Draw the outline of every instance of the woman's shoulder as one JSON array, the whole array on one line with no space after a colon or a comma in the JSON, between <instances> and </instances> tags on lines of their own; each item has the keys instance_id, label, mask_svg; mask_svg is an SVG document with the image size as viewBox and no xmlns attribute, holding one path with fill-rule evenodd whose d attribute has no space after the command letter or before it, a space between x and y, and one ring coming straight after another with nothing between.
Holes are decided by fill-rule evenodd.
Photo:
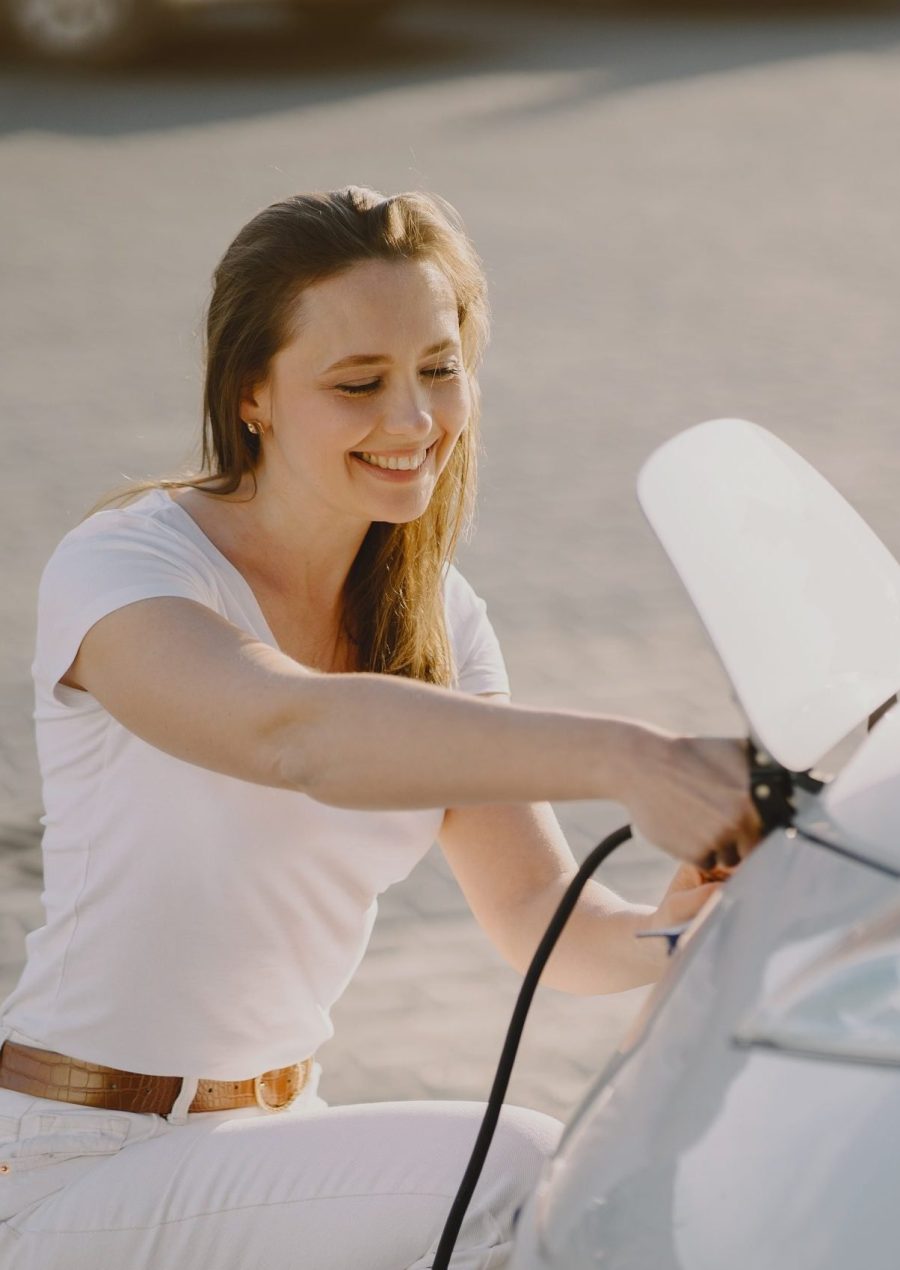
<instances>
[{"instance_id":1,"label":"woman's shoulder","mask_svg":"<svg viewBox=\"0 0 900 1270\"><path fill-rule=\"evenodd\" d=\"M471 584L456 564L448 561L444 566L443 575L443 586L445 601L454 602L467 602L477 601L482 602Z\"/></svg>"},{"instance_id":2,"label":"woman's shoulder","mask_svg":"<svg viewBox=\"0 0 900 1270\"><path fill-rule=\"evenodd\" d=\"M499 642L488 616L486 603L456 566L451 563L446 566L443 580L445 620L453 654L458 686L464 691L476 693L509 692L509 682Z\"/></svg>"},{"instance_id":3,"label":"woman's shoulder","mask_svg":"<svg viewBox=\"0 0 900 1270\"><path fill-rule=\"evenodd\" d=\"M473 618L485 612L486 604L456 565L451 562L445 565L443 579L443 591L445 615L448 627L452 628L460 624L464 625Z\"/></svg>"},{"instance_id":4,"label":"woman's shoulder","mask_svg":"<svg viewBox=\"0 0 900 1270\"><path fill-rule=\"evenodd\" d=\"M36 644L32 672L42 694L50 693L59 705L71 704L61 694L60 681L72 664L85 634L102 618L117 609L138 601L159 597L183 598L216 608L217 589L213 571L196 546L177 529L163 500L172 503L162 489L147 492L126 506L104 508L89 515L62 537L43 568L38 589ZM80 692L76 699L83 705L85 700Z\"/></svg>"},{"instance_id":5,"label":"woman's shoulder","mask_svg":"<svg viewBox=\"0 0 900 1270\"><path fill-rule=\"evenodd\" d=\"M86 515L66 532L61 539L60 543L122 532L134 531L138 533L147 526L168 526L171 521L171 510L177 507L164 489L155 487L144 491L127 502L104 505Z\"/></svg>"},{"instance_id":6,"label":"woman's shoulder","mask_svg":"<svg viewBox=\"0 0 900 1270\"><path fill-rule=\"evenodd\" d=\"M77 555L81 549L100 553L105 543L118 550L128 548L136 552L187 554L196 557L196 544L184 531L180 518L183 514L164 488L156 487L145 491L128 503L103 507L90 513L64 533L49 557Z\"/></svg>"},{"instance_id":7,"label":"woman's shoulder","mask_svg":"<svg viewBox=\"0 0 900 1270\"><path fill-rule=\"evenodd\" d=\"M178 518L184 515L163 488L154 487L125 505L104 507L94 511L64 533L51 552L42 570L40 586L41 596L53 590L66 594L75 590L94 589L159 574L179 575L189 579L205 594L209 591L214 571L210 559Z\"/></svg>"}]
</instances>

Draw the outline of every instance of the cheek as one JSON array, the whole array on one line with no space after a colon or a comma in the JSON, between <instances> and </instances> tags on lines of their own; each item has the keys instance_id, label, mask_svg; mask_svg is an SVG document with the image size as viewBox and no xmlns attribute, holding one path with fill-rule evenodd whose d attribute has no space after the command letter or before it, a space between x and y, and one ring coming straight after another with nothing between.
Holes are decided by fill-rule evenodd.
<instances>
[{"instance_id":1,"label":"cheek","mask_svg":"<svg viewBox=\"0 0 900 1270\"><path fill-rule=\"evenodd\" d=\"M437 469L437 474L442 473L450 462L453 455L461 445L465 444L465 435L467 431L469 416L469 409L462 409L454 422L454 426L446 428L445 436L436 451Z\"/></svg>"},{"instance_id":2,"label":"cheek","mask_svg":"<svg viewBox=\"0 0 900 1270\"><path fill-rule=\"evenodd\" d=\"M447 431L455 437L459 436L466 426L472 409L473 399L467 380L460 380L453 387L453 391L448 391L444 406L444 425Z\"/></svg>"},{"instance_id":3,"label":"cheek","mask_svg":"<svg viewBox=\"0 0 900 1270\"><path fill-rule=\"evenodd\" d=\"M346 408L343 403L323 405L315 401L305 410L302 403L297 403L288 424L289 435L286 447L295 461L321 468L333 465L336 459L344 459L372 429L362 410Z\"/></svg>"}]
</instances>

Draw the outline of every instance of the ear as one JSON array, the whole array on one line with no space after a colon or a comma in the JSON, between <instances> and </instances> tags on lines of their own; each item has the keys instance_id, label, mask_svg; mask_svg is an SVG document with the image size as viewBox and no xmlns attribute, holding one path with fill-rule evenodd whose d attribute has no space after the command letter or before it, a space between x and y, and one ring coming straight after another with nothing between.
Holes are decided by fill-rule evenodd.
<instances>
[{"instance_id":1,"label":"ear","mask_svg":"<svg viewBox=\"0 0 900 1270\"><path fill-rule=\"evenodd\" d=\"M270 425L271 411L271 395L267 379L256 383L249 383L245 384L240 401L240 417L246 422L255 421L263 431Z\"/></svg>"}]
</instances>

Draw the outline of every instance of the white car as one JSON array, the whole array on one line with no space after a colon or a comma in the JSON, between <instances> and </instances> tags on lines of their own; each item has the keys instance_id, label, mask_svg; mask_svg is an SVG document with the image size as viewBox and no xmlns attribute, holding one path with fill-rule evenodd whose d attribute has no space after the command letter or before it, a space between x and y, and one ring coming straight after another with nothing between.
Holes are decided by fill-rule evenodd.
<instances>
[{"instance_id":1,"label":"white car","mask_svg":"<svg viewBox=\"0 0 900 1270\"><path fill-rule=\"evenodd\" d=\"M793 825L772 831L679 938L668 973L655 990L641 1019L568 1125L537 1189L518 1217L512 1270L894 1270L900 1258L900 710L893 708L867 733L838 776L817 794L795 789ZM776 761L780 775L806 772L896 693L900 682L900 565L828 483L777 438L748 422L722 420L700 425L667 443L645 466L638 485L642 505L693 599L727 671L755 738Z\"/></svg>"},{"instance_id":2,"label":"white car","mask_svg":"<svg viewBox=\"0 0 900 1270\"><path fill-rule=\"evenodd\" d=\"M59 65L110 65L127 61L143 50L169 21L184 11L230 2L226 0L0 0L0 12L14 39L24 51L45 61ZM281 0L285 5L301 13L319 28L332 28L346 38L369 28L395 6L395 0Z\"/></svg>"}]
</instances>

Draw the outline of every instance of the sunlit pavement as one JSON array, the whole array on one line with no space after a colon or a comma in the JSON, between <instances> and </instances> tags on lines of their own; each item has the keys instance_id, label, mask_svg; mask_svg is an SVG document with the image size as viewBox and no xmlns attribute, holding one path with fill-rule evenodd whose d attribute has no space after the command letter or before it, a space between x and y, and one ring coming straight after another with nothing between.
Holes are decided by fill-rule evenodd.
<instances>
[{"instance_id":1,"label":"sunlit pavement","mask_svg":"<svg viewBox=\"0 0 900 1270\"><path fill-rule=\"evenodd\" d=\"M57 75L0 64L0 157L5 184L0 231L3 454L0 489L3 544L0 777L6 848L0 859L0 991L16 981L26 932L40 922L37 789L28 682L37 576L54 543L101 492L128 477L175 469L192 446L198 410L201 313L211 268L234 232L259 207L291 191L356 183L437 190L459 206L486 262L492 289L495 336L484 371L485 445L479 524L461 564L490 605L519 700L632 714L688 731L736 732L741 724L716 661L633 499L638 465L661 440L694 421L732 413L775 429L837 484L896 552L900 547L896 510L900 181L900 17L892 7L787 16L635 14L507 4L424 9L401 16L367 49L312 41L297 22L211 14L178 33L160 56L128 72ZM337 1036L321 1054L330 1100L485 1095L518 983L475 926L435 853L386 898L369 957L335 1013ZM615 1046L644 993L577 1000L545 991L534 1009L510 1097L564 1116ZM600 876L634 900L659 897L671 867L652 847L627 845ZM622 817L612 805L580 804L559 810L578 855Z\"/></svg>"}]
</instances>

